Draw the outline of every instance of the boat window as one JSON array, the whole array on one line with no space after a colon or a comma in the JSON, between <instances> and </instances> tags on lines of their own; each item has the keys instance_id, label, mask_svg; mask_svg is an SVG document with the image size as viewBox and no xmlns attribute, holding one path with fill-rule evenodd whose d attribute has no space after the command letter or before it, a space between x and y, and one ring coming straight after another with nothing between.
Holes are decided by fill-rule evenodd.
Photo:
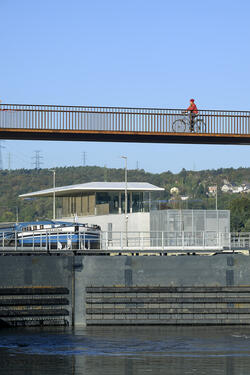
<instances>
[{"instance_id":1,"label":"boat window","mask_svg":"<svg viewBox=\"0 0 250 375\"><path fill-rule=\"evenodd\" d=\"M43 229L44 227L44 225L40 225L40 229Z\"/></svg>"},{"instance_id":2,"label":"boat window","mask_svg":"<svg viewBox=\"0 0 250 375\"><path fill-rule=\"evenodd\" d=\"M37 226L33 226L33 230L37 230Z\"/></svg>"}]
</instances>

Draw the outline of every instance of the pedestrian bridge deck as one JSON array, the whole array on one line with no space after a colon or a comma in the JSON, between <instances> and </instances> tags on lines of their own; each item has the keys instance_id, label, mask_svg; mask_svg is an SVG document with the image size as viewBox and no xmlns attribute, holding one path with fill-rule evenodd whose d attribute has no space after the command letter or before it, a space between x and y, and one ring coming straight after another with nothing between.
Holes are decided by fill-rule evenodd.
<instances>
[{"instance_id":1,"label":"pedestrian bridge deck","mask_svg":"<svg viewBox=\"0 0 250 375\"><path fill-rule=\"evenodd\" d=\"M199 110L198 118L204 125L199 131L191 133L188 124L186 129L176 129L173 125L176 120L183 118L183 110L177 109L135 108L111 107L62 106L45 105L0 104L0 139L54 140L69 141L135 142L142 143L187 143L210 144L250 144L250 111Z\"/></svg>"}]
</instances>

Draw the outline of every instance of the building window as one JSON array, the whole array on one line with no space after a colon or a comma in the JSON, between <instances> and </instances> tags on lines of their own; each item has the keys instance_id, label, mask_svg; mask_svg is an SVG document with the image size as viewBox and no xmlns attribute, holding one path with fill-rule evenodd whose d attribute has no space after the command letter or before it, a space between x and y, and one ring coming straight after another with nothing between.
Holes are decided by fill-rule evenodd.
<instances>
[{"instance_id":1,"label":"building window","mask_svg":"<svg viewBox=\"0 0 250 375\"><path fill-rule=\"evenodd\" d=\"M107 214L118 213L119 207L119 193L117 192L97 192L96 194L96 198L97 214Z\"/></svg>"}]
</instances>

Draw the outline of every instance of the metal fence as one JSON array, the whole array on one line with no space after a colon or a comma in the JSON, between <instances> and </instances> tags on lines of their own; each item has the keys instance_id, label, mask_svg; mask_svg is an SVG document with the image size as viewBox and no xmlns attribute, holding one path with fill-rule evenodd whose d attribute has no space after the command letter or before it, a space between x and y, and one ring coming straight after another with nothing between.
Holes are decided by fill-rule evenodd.
<instances>
[{"instance_id":1,"label":"metal fence","mask_svg":"<svg viewBox=\"0 0 250 375\"><path fill-rule=\"evenodd\" d=\"M149 232L102 232L101 239L101 248L108 250L117 249L117 250L121 249L140 250L140 251L147 250L171 250L194 249L218 249L222 250L225 248L230 248L230 233L219 233L214 231L208 232L186 232L182 231L176 232L153 231Z\"/></svg>"},{"instance_id":2,"label":"metal fence","mask_svg":"<svg viewBox=\"0 0 250 375\"><path fill-rule=\"evenodd\" d=\"M230 210L196 210L186 209L180 210L172 209L170 210L159 210L151 211L150 216L150 230L153 231L176 232L187 232L198 233L203 232L210 233L219 232L223 233L226 232L230 232Z\"/></svg>"},{"instance_id":3,"label":"metal fence","mask_svg":"<svg viewBox=\"0 0 250 375\"><path fill-rule=\"evenodd\" d=\"M177 119L182 117L183 109L132 108L118 107L97 107L75 106L35 105L0 104L0 128L40 130L52 130L79 131L116 132L171 133L173 133L173 122ZM250 111L244 111L204 110L199 110L199 118L205 125L200 131L207 134L250 135ZM189 128L185 130L189 133Z\"/></svg>"},{"instance_id":4,"label":"metal fence","mask_svg":"<svg viewBox=\"0 0 250 375\"><path fill-rule=\"evenodd\" d=\"M250 233L248 232L241 232L239 233L231 233L231 247L235 249L242 249L240 248L250 249Z\"/></svg>"},{"instance_id":5,"label":"metal fence","mask_svg":"<svg viewBox=\"0 0 250 375\"><path fill-rule=\"evenodd\" d=\"M239 249L246 250L250 250L250 233L224 233L213 231L187 232L183 231L171 232L158 231L144 232L124 232L100 232L100 238L92 242L85 238L85 233L79 234L77 240L73 240L72 233L64 233L64 241L61 240L59 234L51 233L47 233L39 236L35 234L29 238L29 243L17 232L13 232L11 236L4 232L0 233L0 252L15 251L54 251L72 251L72 250L93 252L93 253L101 251L108 254L109 252L122 251L140 252L147 251L157 252L174 250L177 252L183 250L189 250L193 251L204 250L235 250Z\"/></svg>"}]
</instances>

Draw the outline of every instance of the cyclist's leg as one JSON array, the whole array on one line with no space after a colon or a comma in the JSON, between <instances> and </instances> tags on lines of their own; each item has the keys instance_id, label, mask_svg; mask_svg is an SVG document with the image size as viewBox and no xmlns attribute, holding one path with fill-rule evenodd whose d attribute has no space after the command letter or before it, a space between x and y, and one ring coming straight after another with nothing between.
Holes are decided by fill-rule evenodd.
<instances>
[{"instance_id":1,"label":"cyclist's leg","mask_svg":"<svg viewBox=\"0 0 250 375\"><path fill-rule=\"evenodd\" d=\"M193 126L192 131L197 132L201 132L203 127L201 126L202 124L202 120L198 118L198 114L193 114Z\"/></svg>"},{"instance_id":2,"label":"cyclist's leg","mask_svg":"<svg viewBox=\"0 0 250 375\"><path fill-rule=\"evenodd\" d=\"M194 130L195 115L192 113L190 113L190 131L193 132Z\"/></svg>"}]
</instances>

